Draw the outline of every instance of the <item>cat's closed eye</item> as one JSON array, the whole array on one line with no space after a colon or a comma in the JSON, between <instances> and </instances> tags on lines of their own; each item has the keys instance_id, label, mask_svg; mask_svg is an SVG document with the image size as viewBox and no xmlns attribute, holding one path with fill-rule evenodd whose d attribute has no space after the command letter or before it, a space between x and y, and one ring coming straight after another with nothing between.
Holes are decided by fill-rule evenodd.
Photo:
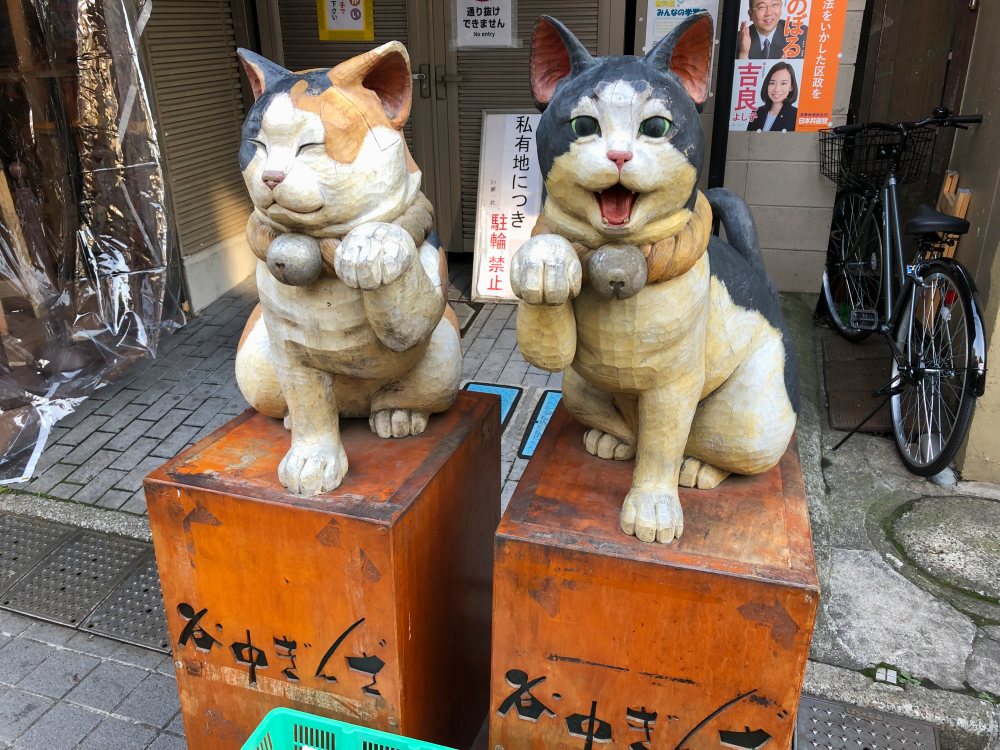
<instances>
[{"instance_id":1,"label":"cat's closed eye","mask_svg":"<svg viewBox=\"0 0 1000 750\"><path fill-rule=\"evenodd\" d=\"M267 154L267 146L262 142L258 140L254 139L249 139L249 142L253 144L261 149Z\"/></svg>"},{"instance_id":2,"label":"cat's closed eye","mask_svg":"<svg viewBox=\"0 0 1000 750\"><path fill-rule=\"evenodd\" d=\"M579 138L595 135L600 135L601 132L598 120L590 116L579 116L571 119L570 124L574 134Z\"/></svg>"},{"instance_id":3,"label":"cat's closed eye","mask_svg":"<svg viewBox=\"0 0 1000 750\"><path fill-rule=\"evenodd\" d=\"M670 129L671 123L669 120L661 116L655 116L646 119L640 124L639 133L643 135L654 138L660 138L665 136Z\"/></svg>"},{"instance_id":4,"label":"cat's closed eye","mask_svg":"<svg viewBox=\"0 0 1000 750\"><path fill-rule=\"evenodd\" d=\"M318 147L324 147L324 143L320 142L315 142L313 143L307 143L303 144L298 147L296 155L300 155L307 149Z\"/></svg>"}]
</instances>

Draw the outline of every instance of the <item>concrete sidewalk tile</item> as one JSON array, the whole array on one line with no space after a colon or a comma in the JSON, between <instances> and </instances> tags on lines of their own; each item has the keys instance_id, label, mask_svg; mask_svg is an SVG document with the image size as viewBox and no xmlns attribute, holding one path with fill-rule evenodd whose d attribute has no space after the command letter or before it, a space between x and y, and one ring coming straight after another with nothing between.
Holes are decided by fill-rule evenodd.
<instances>
[{"instance_id":1,"label":"concrete sidewalk tile","mask_svg":"<svg viewBox=\"0 0 1000 750\"><path fill-rule=\"evenodd\" d=\"M219 411L229 400L226 398L220 398L214 397L208 399L195 410L184 423L186 425L200 427L204 427Z\"/></svg>"},{"instance_id":2,"label":"concrete sidewalk tile","mask_svg":"<svg viewBox=\"0 0 1000 750\"><path fill-rule=\"evenodd\" d=\"M67 477L67 480L75 483L84 484L88 483L93 479L112 463L119 459L121 455L119 452L105 449L100 449L82 463L80 464L78 468Z\"/></svg>"},{"instance_id":3,"label":"concrete sidewalk tile","mask_svg":"<svg viewBox=\"0 0 1000 750\"><path fill-rule=\"evenodd\" d=\"M0 633L4 633L13 636L18 635L28 629L35 621L22 615L4 610L0 610Z\"/></svg>"},{"instance_id":4,"label":"concrete sidewalk tile","mask_svg":"<svg viewBox=\"0 0 1000 750\"><path fill-rule=\"evenodd\" d=\"M173 432L175 428L183 422L190 414L189 410L175 409L168 412L157 421L146 431L146 436L161 439L165 438Z\"/></svg>"},{"instance_id":5,"label":"concrete sidewalk tile","mask_svg":"<svg viewBox=\"0 0 1000 750\"><path fill-rule=\"evenodd\" d=\"M144 491L141 489L132 493L128 501L118 508L122 511L139 515L146 515L148 511Z\"/></svg>"},{"instance_id":6,"label":"concrete sidewalk tile","mask_svg":"<svg viewBox=\"0 0 1000 750\"><path fill-rule=\"evenodd\" d=\"M80 706L62 703L57 703L43 716L34 723L18 740L14 746L24 748L43 748L47 750L72 750L77 747L84 737L100 723L103 717L100 713Z\"/></svg>"},{"instance_id":7,"label":"concrete sidewalk tile","mask_svg":"<svg viewBox=\"0 0 1000 750\"><path fill-rule=\"evenodd\" d=\"M181 404L186 402L185 396L170 393L166 393L150 406L140 415L142 419L151 420L158 420L172 410L179 407Z\"/></svg>"},{"instance_id":8,"label":"concrete sidewalk tile","mask_svg":"<svg viewBox=\"0 0 1000 750\"><path fill-rule=\"evenodd\" d=\"M35 478L26 484L26 490L35 493L45 493L64 479L72 472L77 469L76 465L60 463L56 463L43 471L37 473Z\"/></svg>"},{"instance_id":9,"label":"concrete sidewalk tile","mask_svg":"<svg viewBox=\"0 0 1000 750\"><path fill-rule=\"evenodd\" d=\"M83 486L80 485L63 482L48 490L46 494L52 497L67 500L73 499Z\"/></svg>"},{"instance_id":10,"label":"concrete sidewalk tile","mask_svg":"<svg viewBox=\"0 0 1000 750\"><path fill-rule=\"evenodd\" d=\"M106 508L114 510L118 510L128 503L133 494L125 490L111 489L107 489L95 503L96 507Z\"/></svg>"},{"instance_id":11,"label":"concrete sidewalk tile","mask_svg":"<svg viewBox=\"0 0 1000 750\"><path fill-rule=\"evenodd\" d=\"M194 443L202 438L207 436L219 428L233 419L235 415L227 413L221 413L217 414L202 427L198 430L193 439ZM242 413L242 409L239 413Z\"/></svg>"},{"instance_id":12,"label":"concrete sidewalk tile","mask_svg":"<svg viewBox=\"0 0 1000 750\"><path fill-rule=\"evenodd\" d=\"M181 738L168 733L161 733L152 744L148 746L147 750L187 750L186 742Z\"/></svg>"},{"instance_id":13,"label":"concrete sidewalk tile","mask_svg":"<svg viewBox=\"0 0 1000 750\"><path fill-rule=\"evenodd\" d=\"M187 408L197 413L206 400L214 396L219 396L219 392L224 386L224 384L213 384L201 383L193 389L191 393L187 396L183 408Z\"/></svg>"},{"instance_id":14,"label":"concrete sidewalk tile","mask_svg":"<svg viewBox=\"0 0 1000 750\"><path fill-rule=\"evenodd\" d=\"M161 664L164 657L164 653L126 643L114 641L107 658L132 666L141 667L153 671Z\"/></svg>"},{"instance_id":15,"label":"concrete sidewalk tile","mask_svg":"<svg viewBox=\"0 0 1000 750\"><path fill-rule=\"evenodd\" d=\"M58 649L19 682L17 688L55 699L60 699L83 680L88 674L100 664L100 659L68 649Z\"/></svg>"},{"instance_id":16,"label":"concrete sidewalk tile","mask_svg":"<svg viewBox=\"0 0 1000 750\"><path fill-rule=\"evenodd\" d=\"M166 731L172 732L182 737L185 736L183 717L182 713L178 712L171 722L166 726Z\"/></svg>"},{"instance_id":17,"label":"concrete sidewalk tile","mask_svg":"<svg viewBox=\"0 0 1000 750\"><path fill-rule=\"evenodd\" d=\"M76 501L93 505L98 502L107 490L111 488L121 481L127 476L126 472L109 468L103 470L97 477L89 482L72 497ZM59 485L57 489L64 485Z\"/></svg>"},{"instance_id":18,"label":"concrete sidewalk tile","mask_svg":"<svg viewBox=\"0 0 1000 750\"><path fill-rule=\"evenodd\" d=\"M132 469L158 445L159 441L153 438L145 437L135 440L131 446L122 453L118 459L111 464L111 468L124 470L127 471Z\"/></svg>"},{"instance_id":19,"label":"concrete sidewalk tile","mask_svg":"<svg viewBox=\"0 0 1000 750\"><path fill-rule=\"evenodd\" d=\"M67 648L104 659L109 658L115 652L115 648L118 642L112 640L108 638L97 636L86 632L76 631L66 644Z\"/></svg>"},{"instance_id":20,"label":"concrete sidewalk tile","mask_svg":"<svg viewBox=\"0 0 1000 750\"><path fill-rule=\"evenodd\" d=\"M180 709L176 681L156 672L151 672L125 699L115 710L115 714L160 728L165 728L174 716Z\"/></svg>"},{"instance_id":21,"label":"concrete sidewalk tile","mask_svg":"<svg viewBox=\"0 0 1000 750\"><path fill-rule=\"evenodd\" d=\"M52 645L63 646L70 640L76 631L72 628L47 622L32 620L30 626L24 631L22 635L33 640Z\"/></svg>"},{"instance_id":22,"label":"concrete sidewalk tile","mask_svg":"<svg viewBox=\"0 0 1000 750\"><path fill-rule=\"evenodd\" d=\"M107 417L90 414L66 434L60 441L61 444L76 446L82 441L90 436L107 422L111 418Z\"/></svg>"},{"instance_id":23,"label":"concrete sidewalk tile","mask_svg":"<svg viewBox=\"0 0 1000 750\"><path fill-rule=\"evenodd\" d=\"M152 471L160 466L164 463L164 459L153 456L148 456L115 485L119 489L133 492L142 488L142 480Z\"/></svg>"},{"instance_id":24,"label":"concrete sidewalk tile","mask_svg":"<svg viewBox=\"0 0 1000 750\"><path fill-rule=\"evenodd\" d=\"M131 400L141 393L141 391L125 388L106 401L93 412L98 415L111 417L116 415L123 409L133 401Z\"/></svg>"},{"instance_id":25,"label":"concrete sidewalk tile","mask_svg":"<svg viewBox=\"0 0 1000 750\"><path fill-rule=\"evenodd\" d=\"M91 732L79 746L79 750L136 750L146 747L156 734L156 730L151 727L126 721L109 715Z\"/></svg>"},{"instance_id":26,"label":"concrete sidewalk tile","mask_svg":"<svg viewBox=\"0 0 1000 750\"><path fill-rule=\"evenodd\" d=\"M142 404L130 404L102 426L101 430L117 433L125 428L135 419L149 408Z\"/></svg>"},{"instance_id":27,"label":"concrete sidewalk tile","mask_svg":"<svg viewBox=\"0 0 1000 750\"><path fill-rule=\"evenodd\" d=\"M80 465L86 462L86 460L103 447L114 437L115 433L100 431L96 431L84 439L69 453L63 458L62 462Z\"/></svg>"},{"instance_id":28,"label":"concrete sidewalk tile","mask_svg":"<svg viewBox=\"0 0 1000 750\"><path fill-rule=\"evenodd\" d=\"M145 678L149 674L148 670L111 661L104 661L64 697L68 701L92 708L109 712L119 705Z\"/></svg>"},{"instance_id":29,"label":"concrete sidewalk tile","mask_svg":"<svg viewBox=\"0 0 1000 750\"><path fill-rule=\"evenodd\" d=\"M0 740L13 741L26 731L42 714L52 706L53 701L47 698L22 691L15 688L0 686Z\"/></svg>"},{"instance_id":30,"label":"concrete sidewalk tile","mask_svg":"<svg viewBox=\"0 0 1000 750\"><path fill-rule=\"evenodd\" d=\"M34 474L36 477L40 475L56 463L72 450L72 446L54 444L56 439L50 433L50 440L36 464Z\"/></svg>"},{"instance_id":31,"label":"concrete sidewalk tile","mask_svg":"<svg viewBox=\"0 0 1000 750\"><path fill-rule=\"evenodd\" d=\"M152 405L161 397L165 394L168 393L175 383L175 381L165 380L160 379L133 399L133 404L141 404Z\"/></svg>"},{"instance_id":32,"label":"concrete sidewalk tile","mask_svg":"<svg viewBox=\"0 0 1000 750\"><path fill-rule=\"evenodd\" d=\"M154 426L154 422L136 419L121 431L104 446L108 449L119 451L124 451L130 447L134 441L144 436L146 432Z\"/></svg>"},{"instance_id":33,"label":"concrete sidewalk tile","mask_svg":"<svg viewBox=\"0 0 1000 750\"><path fill-rule=\"evenodd\" d=\"M9 685L15 685L23 679L54 652L55 647L19 636L11 641L0 650L0 682Z\"/></svg>"}]
</instances>

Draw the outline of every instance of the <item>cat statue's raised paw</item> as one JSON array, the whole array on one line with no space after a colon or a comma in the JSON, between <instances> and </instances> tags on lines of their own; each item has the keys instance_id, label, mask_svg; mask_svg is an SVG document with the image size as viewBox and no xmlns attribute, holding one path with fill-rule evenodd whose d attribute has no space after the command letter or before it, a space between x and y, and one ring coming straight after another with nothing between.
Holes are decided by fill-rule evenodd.
<instances>
[{"instance_id":1,"label":"cat statue's raised paw","mask_svg":"<svg viewBox=\"0 0 1000 750\"><path fill-rule=\"evenodd\" d=\"M291 448L279 465L278 480L292 492L310 496L339 487L349 467L339 432L339 417L364 417L381 438L400 438L423 433L430 414L446 410L456 398L461 374L461 351L457 321L447 302L447 271L444 251L432 230L433 208L420 191L421 173L410 156L402 131L412 103L412 77L406 49L392 41L333 68L293 73L248 50L238 51L256 100L243 125L240 165L255 208L247 225L247 241L259 260L256 277L260 302L244 329L236 360L237 381L248 402L261 413L284 420L291 431Z\"/></svg>"},{"instance_id":2,"label":"cat statue's raised paw","mask_svg":"<svg viewBox=\"0 0 1000 750\"><path fill-rule=\"evenodd\" d=\"M768 470L780 460L794 431L798 396L794 358L777 297L765 271L753 222L747 204L727 190L697 191L703 156L700 108L708 97L713 39L712 17L703 12L684 21L646 55L594 58L565 26L551 17L540 17L533 34L530 67L531 90L542 113L535 140L546 189L543 210L532 236L511 259L511 286L519 300L517 341L527 361L549 371L565 371L562 396L567 409L588 428L583 439L587 451L604 459L636 461L631 489L623 500L620 528L644 541L670 542L684 532L678 485L712 489L732 473L753 474ZM713 210L722 218L730 245L711 235Z\"/></svg>"}]
</instances>

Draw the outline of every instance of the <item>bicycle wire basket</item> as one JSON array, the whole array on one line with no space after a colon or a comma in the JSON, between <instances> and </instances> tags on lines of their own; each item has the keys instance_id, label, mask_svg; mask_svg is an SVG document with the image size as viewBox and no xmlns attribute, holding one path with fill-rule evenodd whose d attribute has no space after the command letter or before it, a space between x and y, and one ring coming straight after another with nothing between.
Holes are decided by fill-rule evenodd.
<instances>
[{"instance_id":1,"label":"bicycle wire basket","mask_svg":"<svg viewBox=\"0 0 1000 750\"><path fill-rule=\"evenodd\" d=\"M850 134L838 134L831 129L819 130L820 168L822 174L837 184L838 189L844 187L877 188L883 185L891 164L890 154L892 148L899 143L900 135L897 131L874 130ZM924 127L910 130L907 137L907 148L900 158L896 174L898 184L909 184L918 180L928 162L928 158L936 133L936 128Z\"/></svg>"}]
</instances>

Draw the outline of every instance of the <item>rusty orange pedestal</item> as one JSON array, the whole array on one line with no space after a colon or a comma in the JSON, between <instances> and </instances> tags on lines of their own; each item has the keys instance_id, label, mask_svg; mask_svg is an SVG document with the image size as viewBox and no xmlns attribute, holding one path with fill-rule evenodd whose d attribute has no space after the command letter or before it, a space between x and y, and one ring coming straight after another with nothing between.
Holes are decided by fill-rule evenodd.
<instances>
[{"instance_id":1,"label":"rusty orange pedestal","mask_svg":"<svg viewBox=\"0 0 1000 750\"><path fill-rule=\"evenodd\" d=\"M365 420L341 420L342 436L351 465L344 483L333 493L305 499L288 493L277 481L277 466L291 439L280 422L249 411L148 476L145 486L188 744L197 750L238 749L271 708L283 706L455 747L468 747L479 729L488 706L492 539L499 515L499 403L495 397L463 392L449 412L432 417L423 436L385 441L372 434Z\"/></svg>"},{"instance_id":2,"label":"rusty orange pedestal","mask_svg":"<svg viewBox=\"0 0 1000 750\"><path fill-rule=\"evenodd\" d=\"M759 477L733 477L713 491L681 490L686 525L682 539L667 545L643 543L619 531L620 505L630 486L633 463L606 461L585 453L582 428L559 406L503 517L496 536L490 726L490 747L511 750L588 750L595 748L706 750L790 747L819 594L800 465L794 443L778 467Z\"/></svg>"}]
</instances>

